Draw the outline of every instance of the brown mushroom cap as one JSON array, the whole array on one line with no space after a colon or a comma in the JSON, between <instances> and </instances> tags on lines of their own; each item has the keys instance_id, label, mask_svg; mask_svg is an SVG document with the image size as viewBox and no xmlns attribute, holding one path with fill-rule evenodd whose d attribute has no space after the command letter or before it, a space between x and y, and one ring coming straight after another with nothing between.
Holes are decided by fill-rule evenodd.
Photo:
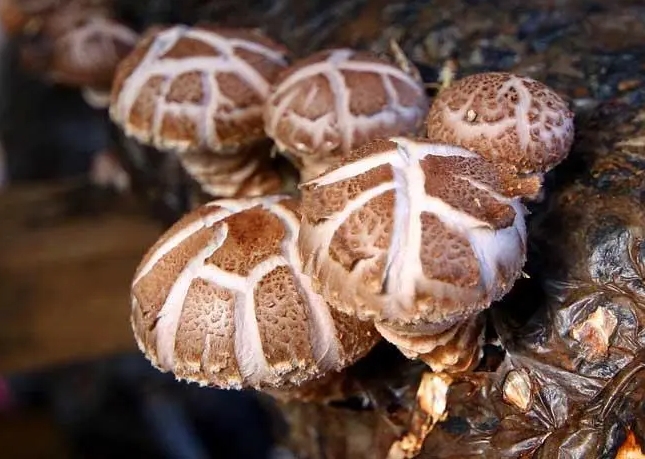
<instances>
[{"instance_id":1,"label":"brown mushroom cap","mask_svg":"<svg viewBox=\"0 0 645 459\"><path fill-rule=\"evenodd\" d=\"M132 324L139 347L156 367L164 371L171 371L179 378L225 388L297 385L348 365L368 351L380 337L370 325L333 310L313 291L310 279L302 273L296 244L300 219L296 201L280 196L270 197L214 201L188 214L167 231L143 258L132 283Z\"/></svg>"},{"instance_id":2,"label":"brown mushroom cap","mask_svg":"<svg viewBox=\"0 0 645 459\"><path fill-rule=\"evenodd\" d=\"M539 189L539 183L532 179L521 179L507 166L493 164L462 148L402 138L372 142L356 150L346 159L317 178L301 186L303 219L299 241L306 272L318 281L316 285L323 296L334 308L363 319L371 318L390 326L404 325L409 332L435 334L485 308L508 291L520 273L525 260L526 244L524 209L517 196Z\"/></svg>"},{"instance_id":3,"label":"brown mushroom cap","mask_svg":"<svg viewBox=\"0 0 645 459\"><path fill-rule=\"evenodd\" d=\"M441 92L433 102L427 118L427 134L431 141L460 146L475 152L487 159L508 164L516 168L520 173L544 173L559 164L568 154L574 138L573 113L562 98L546 85L530 78L503 72L492 72L472 75L459 80Z\"/></svg>"},{"instance_id":4,"label":"brown mushroom cap","mask_svg":"<svg viewBox=\"0 0 645 459\"><path fill-rule=\"evenodd\" d=\"M264 137L262 114L263 105L269 93L270 87L280 70L286 67L286 49L258 32L244 29L229 29L201 26L190 27L179 25L149 31L133 51L118 67L112 87L110 113L113 120L122 127L125 133L141 142L161 150L181 153L193 150L206 149L224 154L234 154L240 145L254 142Z\"/></svg>"},{"instance_id":5,"label":"brown mushroom cap","mask_svg":"<svg viewBox=\"0 0 645 459\"><path fill-rule=\"evenodd\" d=\"M374 139L407 134L416 134L421 127L429 105L423 85L398 67L371 54L347 49L334 49L320 52L297 62L279 76L265 109L265 130L282 151L294 160L303 173L303 179L313 178L352 150Z\"/></svg>"},{"instance_id":6,"label":"brown mushroom cap","mask_svg":"<svg viewBox=\"0 0 645 459\"><path fill-rule=\"evenodd\" d=\"M106 17L78 12L76 16L65 18L64 22L68 22L69 28L55 39L48 73L51 79L62 84L104 89L109 91L118 63L132 50L137 41L137 35L133 30Z\"/></svg>"}]
</instances>

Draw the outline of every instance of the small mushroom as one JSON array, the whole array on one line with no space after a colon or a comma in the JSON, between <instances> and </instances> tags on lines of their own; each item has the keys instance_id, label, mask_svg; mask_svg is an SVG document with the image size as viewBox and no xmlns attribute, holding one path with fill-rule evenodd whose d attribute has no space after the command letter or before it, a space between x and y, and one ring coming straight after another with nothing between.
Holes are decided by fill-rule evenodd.
<instances>
[{"instance_id":1,"label":"small mushroom","mask_svg":"<svg viewBox=\"0 0 645 459\"><path fill-rule=\"evenodd\" d=\"M25 34L31 38L20 44L21 64L33 73L43 74L45 78L56 83L81 88L86 99L92 106L103 108L108 106L110 88L117 64L127 55L134 46L138 38L134 31L110 18L112 12L104 2L68 1L59 5L54 2L49 2L49 7L38 15L34 14L32 21L38 24Z\"/></svg>"},{"instance_id":2,"label":"small mushroom","mask_svg":"<svg viewBox=\"0 0 645 459\"><path fill-rule=\"evenodd\" d=\"M301 171L301 178L305 181L318 175L352 150L372 140L396 135L417 134L423 123L429 104L422 83L398 67L371 54L347 49L334 49L317 53L297 62L281 74L267 103L264 116L266 132L285 156L289 157Z\"/></svg>"},{"instance_id":3,"label":"small mushroom","mask_svg":"<svg viewBox=\"0 0 645 459\"><path fill-rule=\"evenodd\" d=\"M459 333L459 326L508 292L521 273L526 251L525 209L518 196L536 187L534 180L519 178L509 166L491 163L462 148L397 137L389 140L378 140L367 144L315 179L301 185L303 204L303 221L299 241L306 273L317 280L316 287L333 308L364 320L374 320L380 333L406 354L427 354L429 360L445 360L446 356L432 355L433 350L459 341L471 344L466 352L472 353L482 327L468 326ZM442 366L460 366L460 357L446 360ZM441 335L456 325L455 336Z\"/></svg>"},{"instance_id":4,"label":"small mushroom","mask_svg":"<svg viewBox=\"0 0 645 459\"><path fill-rule=\"evenodd\" d=\"M138 38L137 34L129 28L111 19L97 15L80 16L76 18L68 18L74 21L74 25L54 41L52 57L49 69L49 75L52 80L59 83L84 88L86 100L94 107L109 107L109 93L117 65L133 48Z\"/></svg>"},{"instance_id":5,"label":"small mushroom","mask_svg":"<svg viewBox=\"0 0 645 459\"><path fill-rule=\"evenodd\" d=\"M471 75L455 82L440 92L432 104L427 119L427 135L431 141L460 146L477 153L486 159L507 164L524 174L538 174L547 172L561 162L568 154L574 138L573 113L562 98L554 91L542 83L527 77L501 72L491 72Z\"/></svg>"},{"instance_id":6,"label":"small mushroom","mask_svg":"<svg viewBox=\"0 0 645 459\"><path fill-rule=\"evenodd\" d=\"M124 130L125 134L162 151L176 153L186 169L206 192L220 196L231 196L243 185L229 167L234 164L245 170L243 177L266 175L270 186L260 186L250 192L257 195L272 192L276 176L265 169L269 154L268 148L260 161L256 144L266 139L263 127L262 110L273 80L287 64L285 48L254 30L218 28L204 25L192 27L176 26L155 28L147 32L133 51L119 66L113 83L110 111L111 118ZM221 189L231 190L225 194L218 194Z\"/></svg>"},{"instance_id":7,"label":"small mushroom","mask_svg":"<svg viewBox=\"0 0 645 459\"><path fill-rule=\"evenodd\" d=\"M157 368L174 373L178 378L223 388L262 387L287 387L313 380L328 372L342 369L364 355L380 338L371 325L334 310L312 289L310 277L304 275L297 247L300 219L297 201L275 195L266 197L213 201L189 213L168 230L148 252L137 269L132 285L132 324L139 347Z\"/></svg>"}]
</instances>

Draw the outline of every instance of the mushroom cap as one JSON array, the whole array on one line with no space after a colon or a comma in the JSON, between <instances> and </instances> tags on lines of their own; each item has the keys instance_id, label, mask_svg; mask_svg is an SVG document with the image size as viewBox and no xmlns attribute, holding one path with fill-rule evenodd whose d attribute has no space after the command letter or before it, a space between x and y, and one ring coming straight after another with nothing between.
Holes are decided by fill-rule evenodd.
<instances>
[{"instance_id":1,"label":"mushroom cap","mask_svg":"<svg viewBox=\"0 0 645 459\"><path fill-rule=\"evenodd\" d=\"M417 134L422 127L429 104L423 85L398 67L367 52L359 52L348 49L334 49L319 52L295 63L280 75L267 102L264 115L266 132L276 143L305 173L305 177L313 178L352 150L374 139L407 134Z\"/></svg>"},{"instance_id":2,"label":"mushroom cap","mask_svg":"<svg viewBox=\"0 0 645 459\"><path fill-rule=\"evenodd\" d=\"M365 320L372 318L389 326L404 325L407 330L422 333L437 333L485 308L508 291L520 273L525 260L526 245L525 210L519 198L529 187L536 191L541 185L533 179L521 179L507 166L493 164L462 148L403 138L374 141L352 152L350 156L317 178L301 185L303 219L299 241L306 273L317 279L316 287L332 307Z\"/></svg>"},{"instance_id":3,"label":"mushroom cap","mask_svg":"<svg viewBox=\"0 0 645 459\"><path fill-rule=\"evenodd\" d=\"M132 323L138 346L158 369L172 372L179 378L224 388L270 387L297 385L348 365L366 353L380 338L371 325L331 309L312 289L310 278L303 274L296 244L300 219L296 201L282 196L275 195L259 198L213 201L189 213L168 230L146 254L137 270L132 285Z\"/></svg>"},{"instance_id":4,"label":"mushroom cap","mask_svg":"<svg viewBox=\"0 0 645 459\"><path fill-rule=\"evenodd\" d=\"M55 37L48 73L51 79L59 83L75 86L84 86L93 88L110 89L118 63L130 52L137 42L138 36L133 30L113 20L98 14L84 13L79 11L61 21L67 26L65 32Z\"/></svg>"},{"instance_id":5,"label":"mushroom cap","mask_svg":"<svg viewBox=\"0 0 645 459\"><path fill-rule=\"evenodd\" d=\"M506 163L516 168L519 173L544 173L556 166L567 156L572 145L574 136L574 115L565 102L556 92L544 84L527 77L501 72L473 74L457 81L441 92L433 102L427 117L427 135L431 141L460 146L475 152L489 160Z\"/></svg>"},{"instance_id":6,"label":"mushroom cap","mask_svg":"<svg viewBox=\"0 0 645 459\"><path fill-rule=\"evenodd\" d=\"M139 142L166 151L183 152L202 149L207 149L224 154L234 154L240 145L253 142L265 137L263 128L262 111L272 83L282 69L287 68L286 49L255 30L177 25L170 27L152 29L146 33L131 54L122 61L117 70L112 87L110 114L114 122L122 127L126 135L136 138Z\"/></svg>"}]
</instances>

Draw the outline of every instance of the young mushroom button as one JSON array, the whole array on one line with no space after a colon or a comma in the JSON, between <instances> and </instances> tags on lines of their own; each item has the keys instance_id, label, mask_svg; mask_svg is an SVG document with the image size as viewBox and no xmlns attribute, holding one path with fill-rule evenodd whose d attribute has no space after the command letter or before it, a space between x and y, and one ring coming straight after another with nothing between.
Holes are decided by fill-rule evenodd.
<instances>
[{"instance_id":1,"label":"young mushroom button","mask_svg":"<svg viewBox=\"0 0 645 459\"><path fill-rule=\"evenodd\" d=\"M527 77L501 72L492 72L472 75L457 81L442 91L433 102L427 118L427 134L431 141L456 145L474 151L486 159L511 165L520 173L544 173L556 166L568 155L574 136L573 114L563 99L554 91L542 83Z\"/></svg>"},{"instance_id":2,"label":"young mushroom button","mask_svg":"<svg viewBox=\"0 0 645 459\"><path fill-rule=\"evenodd\" d=\"M385 138L395 135L417 134L423 123L429 103L421 83L398 67L371 54L347 49L334 49L317 53L296 63L281 74L265 107L265 126L267 134L275 141L278 148L299 167L303 180L313 178L355 148L377 138Z\"/></svg>"},{"instance_id":3,"label":"young mushroom button","mask_svg":"<svg viewBox=\"0 0 645 459\"><path fill-rule=\"evenodd\" d=\"M302 273L296 242L299 230L300 218L295 201L281 196L214 201L188 214L165 233L143 258L132 283L132 324L139 347L157 368L173 372L178 378L223 388L262 387L286 387L298 385L350 364L367 352L380 338L371 325L331 309L312 289L310 279Z\"/></svg>"},{"instance_id":4,"label":"young mushroom button","mask_svg":"<svg viewBox=\"0 0 645 459\"><path fill-rule=\"evenodd\" d=\"M253 184L253 190L247 190L247 196L269 193L277 182L277 175L265 167L269 156L269 148L256 148L258 143L266 139L263 126L262 111L272 83L280 71L287 66L286 49L258 32L245 29L229 29L206 26L178 26L153 29L147 32L132 53L118 67L112 89L110 114L113 121L122 127L125 134L162 151L176 153L187 172L198 182L206 192L214 196L232 196L240 194L241 189Z\"/></svg>"},{"instance_id":5,"label":"young mushroom button","mask_svg":"<svg viewBox=\"0 0 645 459\"><path fill-rule=\"evenodd\" d=\"M317 280L315 286L332 307L365 320L374 319L386 339L398 345L393 335L401 337L401 349L423 354L430 351L411 349L412 335L428 336L442 333L479 312L507 293L520 273L525 259L526 232L524 220L524 209L517 195L535 193L536 182L519 178L508 166L491 164L465 149L402 138L372 142L354 151L345 159L315 179L302 185L303 219L299 242L306 273Z\"/></svg>"}]
</instances>

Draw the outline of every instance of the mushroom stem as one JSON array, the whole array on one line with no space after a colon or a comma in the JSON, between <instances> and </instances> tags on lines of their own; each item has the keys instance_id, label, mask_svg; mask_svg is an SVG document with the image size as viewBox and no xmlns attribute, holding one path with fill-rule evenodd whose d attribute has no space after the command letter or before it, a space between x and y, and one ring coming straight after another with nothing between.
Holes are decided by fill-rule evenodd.
<instances>
[{"instance_id":1,"label":"mushroom stem","mask_svg":"<svg viewBox=\"0 0 645 459\"><path fill-rule=\"evenodd\" d=\"M400 69L411 77L420 84L423 84L423 80L420 73L418 69L411 61L407 56L398 43L395 39L390 39L389 44L390 50L397 65Z\"/></svg>"},{"instance_id":2,"label":"mushroom stem","mask_svg":"<svg viewBox=\"0 0 645 459\"><path fill-rule=\"evenodd\" d=\"M376 329L386 340L395 345L407 357L413 359L418 358L431 367L433 371L439 372L446 371L450 373L469 371L477 365L481 357L485 328L485 322L483 314L477 314L472 317L456 324L441 333L418 333L407 331L403 332L382 322L376 322Z\"/></svg>"}]
</instances>

